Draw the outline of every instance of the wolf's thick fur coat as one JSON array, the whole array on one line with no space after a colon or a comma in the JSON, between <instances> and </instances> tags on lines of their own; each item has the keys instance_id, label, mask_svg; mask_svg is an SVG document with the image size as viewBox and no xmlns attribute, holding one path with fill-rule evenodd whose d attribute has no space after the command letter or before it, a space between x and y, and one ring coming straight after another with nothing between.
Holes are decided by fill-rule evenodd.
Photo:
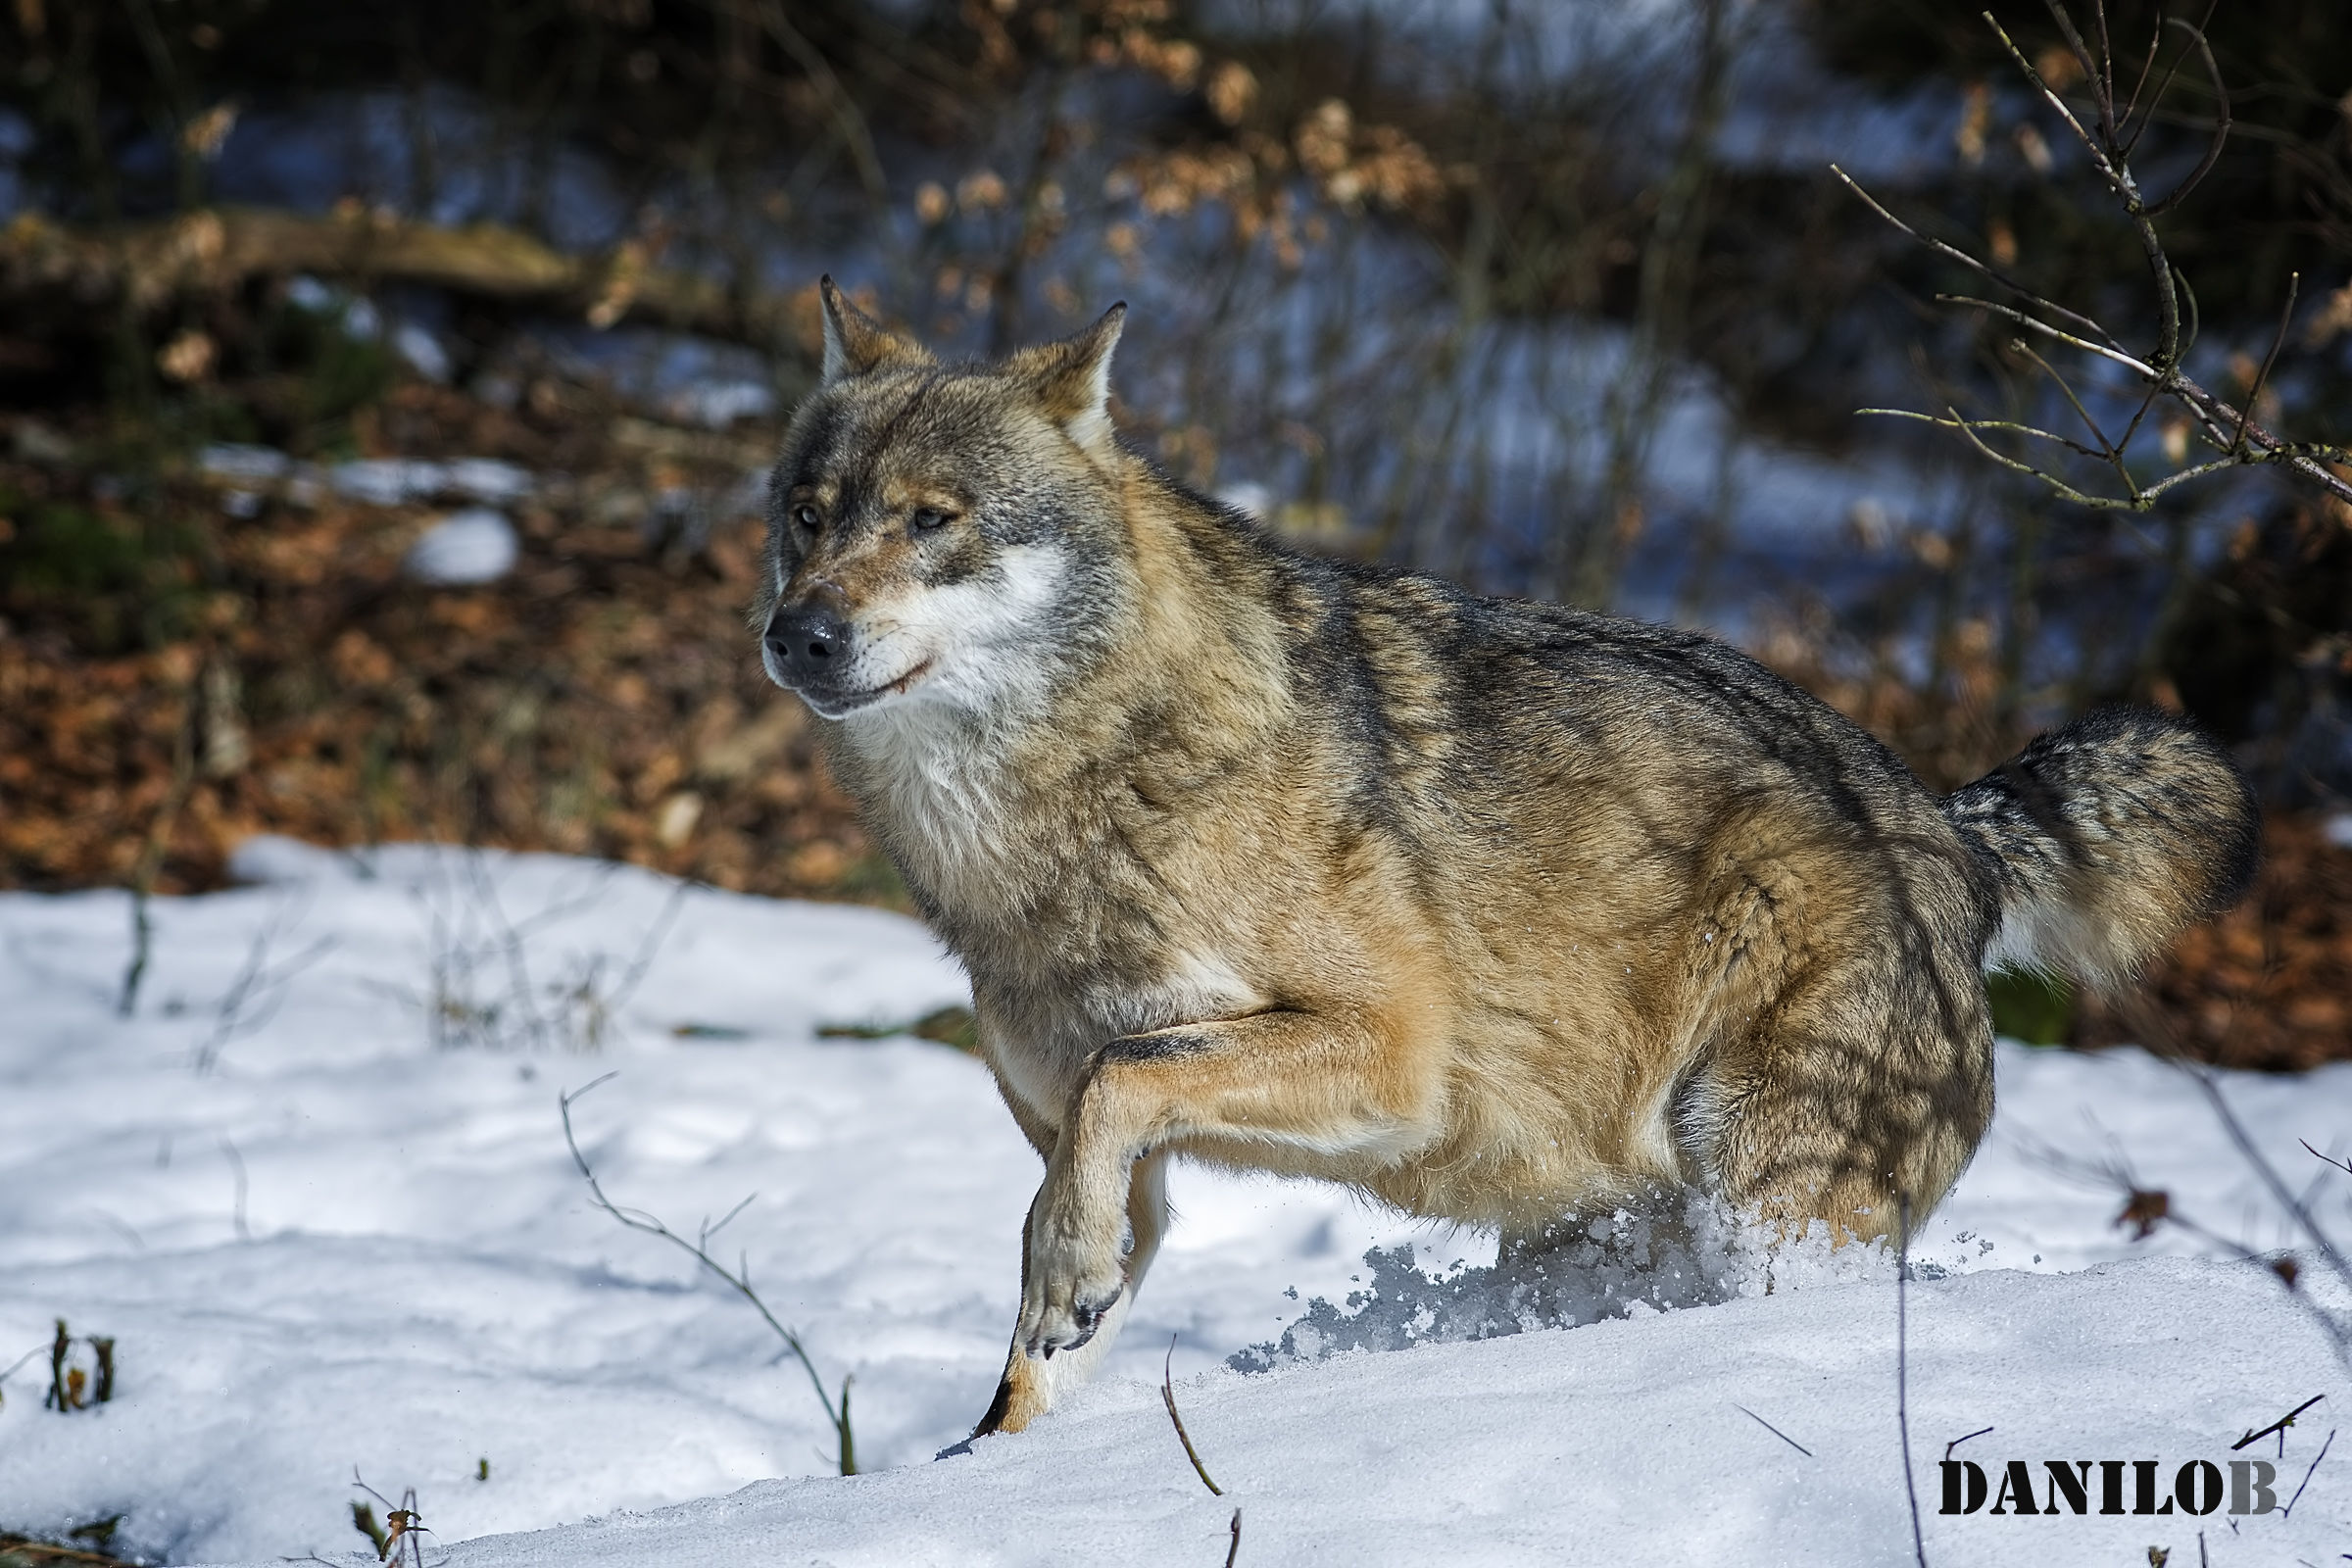
<instances>
[{"instance_id":1,"label":"wolf's thick fur coat","mask_svg":"<svg viewBox=\"0 0 2352 1568\"><path fill-rule=\"evenodd\" d=\"M817 711L832 766L973 985L983 1055L1047 1169L1025 1232L1023 1302L1003 1385L980 1430L1020 1429L1107 1346L1165 1227L1162 1169L1171 1155L1343 1181L1410 1212L1497 1227L1516 1245L1573 1206L1661 1183L1694 1183L1778 1220L1876 1238L1936 1203L1971 1157L1993 1109L1987 958L2119 977L2243 890L2257 846L2253 801L2228 757L2190 726L2150 711L2107 710L2040 740L1988 777L1939 802L1888 749L1811 696L1712 638L1544 604L1478 597L1430 577L1302 556L1117 445L1105 408L1119 310L1082 335L991 365L947 367L844 303L827 281L824 384L799 409L773 481L768 571L758 614L768 670Z\"/></svg>"}]
</instances>

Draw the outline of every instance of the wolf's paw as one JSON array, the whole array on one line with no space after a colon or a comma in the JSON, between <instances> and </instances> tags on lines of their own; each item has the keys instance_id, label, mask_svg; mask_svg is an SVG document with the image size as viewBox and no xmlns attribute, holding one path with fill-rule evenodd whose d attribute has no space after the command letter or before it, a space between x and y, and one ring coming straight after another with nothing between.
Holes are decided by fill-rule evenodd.
<instances>
[{"instance_id":1,"label":"wolf's paw","mask_svg":"<svg viewBox=\"0 0 2352 1568\"><path fill-rule=\"evenodd\" d=\"M1026 1354L1050 1358L1058 1349L1076 1349L1091 1341L1125 1290L1125 1280L1115 1248L1095 1249L1091 1259L1074 1249L1045 1245L1033 1237L1030 1273L1017 1337Z\"/></svg>"}]
</instances>

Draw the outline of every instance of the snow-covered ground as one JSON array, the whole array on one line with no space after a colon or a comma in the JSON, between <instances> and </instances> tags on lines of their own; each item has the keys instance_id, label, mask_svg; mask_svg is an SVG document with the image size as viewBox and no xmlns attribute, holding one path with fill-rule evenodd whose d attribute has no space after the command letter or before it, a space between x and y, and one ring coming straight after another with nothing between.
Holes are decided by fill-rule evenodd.
<instances>
[{"instance_id":1,"label":"snow-covered ground","mask_svg":"<svg viewBox=\"0 0 2352 1568\"><path fill-rule=\"evenodd\" d=\"M122 894L0 898L0 1365L38 1352L0 1385L0 1527L53 1535L120 1513L114 1549L176 1561L354 1560L353 1471L394 1497L415 1487L437 1564L777 1561L871 1564L1223 1560L1241 1507L1240 1562L1889 1562L1912 1557L1896 1419L1893 1268L1856 1250L1760 1260L1709 1255L1721 1304L1239 1374L1225 1360L1307 1319L1327 1345L1350 1290L1387 1293L1358 1322L1446 1322L1494 1300L1492 1239L1403 1222L1324 1188L1181 1172L1179 1221L1102 1380L1036 1429L933 1464L988 1400L1015 1306L1019 1224L1039 1170L975 1060L922 1040L819 1037L819 1025L903 1025L961 997L960 977L917 925L873 910L755 901L574 860L394 848L360 859L263 840L239 858L252 888L154 906L152 956L133 1017L116 1016L131 923ZM2183 1077L2132 1051L2088 1057L2003 1047L1997 1128L1950 1201L1924 1227L1907 1306L1911 1437L1930 1562L2142 1562L2151 1544L2216 1563L2331 1561L2352 1550L2352 1433L2282 1508L2352 1401L2343 1367L2305 1310L2266 1271L2212 1259L2176 1226L2136 1243L2114 1227L2115 1195L2052 1166L2120 1160L2205 1225L2267 1248L2287 1239L2278 1212ZM2005 1460L2157 1460L2164 1488L2187 1461L2269 1458L2281 1509L2238 1516L1939 1516L1944 1445L1986 1426L1962 1447L1999 1485ZM804 1339L829 1385L851 1374L861 1477L831 1476L831 1434L803 1375L748 1304L673 1250L595 1210L564 1142L556 1096L613 1072L572 1110L581 1146L612 1199L689 1232L759 1194L713 1243ZM2352 1067L2295 1079L2229 1078L2226 1092L2263 1147L2299 1183L2328 1173L2294 1144L2352 1149ZM116 1345L113 1401L64 1416L41 1407L54 1319ZM1209 1495L1183 1455L1155 1387L1172 1338L1177 1399L1222 1497ZM2328 1396L2287 1433L2232 1454L2229 1445L2315 1395ZM1408 1243L1435 1284L1363 1256ZM2322 1210L2352 1235L2341 1175Z\"/></svg>"}]
</instances>

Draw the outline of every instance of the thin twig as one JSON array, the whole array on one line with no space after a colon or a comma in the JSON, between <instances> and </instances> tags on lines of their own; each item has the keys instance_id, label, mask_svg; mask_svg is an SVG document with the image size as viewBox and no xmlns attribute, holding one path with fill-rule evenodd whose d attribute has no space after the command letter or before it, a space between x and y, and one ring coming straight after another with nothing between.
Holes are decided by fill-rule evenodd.
<instances>
[{"instance_id":1,"label":"thin twig","mask_svg":"<svg viewBox=\"0 0 2352 1568\"><path fill-rule=\"evenodd\" d=\"M2197 1084L2230 1141L2273 1197L2283 1207L2342 1283L2352 1287L2352 1263L2255 1147L2243 1124L2222 1095L2209 1069L2194 1067L2175 1055L2176 1064L2186 1070Z\"/></svg>"},{"instance_id":2,"label":"thin twig","mask_svg":"<svg viewBox=\"0 0 2352 1568\"><path fill-rule=\"evenodd\" d=\"M1831 164L1831 171L1879 217L1905 234L1937 253L1968 268L2038 307L2077 322L2085 329L2102 337L2109 337L2103 326L2093 318L2074 312L2035 293L1981 260L1943 241L1922 233L1898 218L1836 165Z\"/></svg>"},{"instance_id":3,"label":"thin twig","mask_svg":"<svg viewBox=\"0 0 2352 1568\"><path fill-rule=\"evenodd\" d=\"M2299 287L2299 272L2290 272L2289 284L2277 334L2256 375L2247 390L2244 407L2229 450L2235 456L2244 456L2244 438L2246 427L2288 332Z\"/></svg>"},{"instance_id":4,"label":"thin twig","mask_svg":"<svg viewBox=\"0 0 2352 1568\"><path fill-rule=\"evenodd\" d=\"M2044 371L2058 387L2101 449L2100 457L2114 467L2131 499L2136 503L2139 493L2119 445L2110 441L2097 421L2082 403L2063 374L2028 343L2021 339L2015 339L2012 346Z\"/></svg>"},{"instance_id":5,"label":"thin twig","mask_svg":"<svg viewBox=\"0 0 2352 1568\"><path fill-rule=\"evenodd\" d=\"M2241 1158L2291 1222L2294 1230L2342 1284L2352 1286L2352 1261L2318 1220L2307 1201L2296 1195L2256 1146L2209 1069L2187 1058L2168 1022L2138 998L2118 999L2126 1022L2137 1033L2150 1053L2189 1078L2204 1097L2211 1112ZM2297 1287L2293 1272L2277 1267L2278 1260L2198 1223L2168 1201L2160 1219L2245 1261L2266 1265L2278 1276L2334 1347L2339 1359L2352 1366L2352 1323ZM2055 1150L2044 1150L2040 1157L2055 1171L2139 1197L2138 1185L2120 1154L2103 1163L2080 1162Z\"/></svg>"},{"instance_id":6,"label":"thin twig","mask_svg":"<svg viewBox=\"0 0 2352 1568\"><path fill-rule=\"evenodd\" d=\"M165 797L156 813L134 868L132 880L132 953L125 969L117 1004L117 1015L127 1018L135 1012L137 997L149 963L152 942L150 904L173 829L191 792L196 774L195 737L203 671L190 678L174 742L172 770Z\"/></svg>"},{"instance_id":7,"label":"thin twig","mask_svg":"<svg viewBox=\"0 0 2352 1568\"><path fill-rule=\"evenodd\" d=\"M1862 408L1855 411L1856 415L1903 418L1942 428L1972 428L1982 430L2004 430L2054 443L2086 458L2103 460L2105 456L2062 435L2020 422L2007 420L1943 418L1914 411L1881 408Z\"/></svg>"},{"instance_id":8,"label":"thin twig","mask_svg":"<svg viewBox=\"0 0 2352 1568\"><path fill-rule=\"evenodd\" d=\"M2121 145L2127 158L2136 148L2137 133L2129 133L2130 123L2137 109L2141 92L2145 87L2154 63L2161 50L2165 19L2160 17L2154 28L2149 47L2130 99L2117 126L2118 135L2129 135ZM2157 95L2160 100L2163 90L2161 86ZM2151 121L2153 114L2153 99L2151 105Z\"/></svg>"},{"instance_id":9,"label":"thin twig","mask_svg":"<svg viewBox=\"0 0 2352 1568\"><path fill-rule=\"evenodd\" d=\"M1898 1199L1899 1233L1897 1288L1898 1320L1898 1431L1901 1443L1906 1491L1918 1568L1927 1568L1920 1513L1908 1436L1907 1393L1907 1328L1906 1284L1908 1273L1908 1246L1910 1226L1910 1203L1908 1194Z\"/></svg>"},{"instance_id":10,"label":"thin twig","mask_svg":"<svg viewBox=\"0 0 2352 1568\"><path fill-rule=\"evenodd\" d=\"M1813 1457L1810 1450L1756 1413L1736 1401L1731 1401L1734 1407L1749 1417L1777 1437L1808 1457Z\"/></svg>"},{"instance_id":11,"label":"thin twig","mask_svg":"<svg viewBox=\"0 0 2352 1568\"><path fill-rule=\"evenodd\" d=\"M224 1135L219 1138L219 1147L232 1169L234 1188L232 1218L234 1231L239 1241L248 1242L252 1239L247 1218L247 1208L249 1186L247 1168L241 1152L233 1141Z\"/></svg>"},{"instance_id":12,"label":"thin twig","mask_svg":"<svg viewBox=\"0 0 2352 1568\"><path fill-rule=\"evenodd\" d=\"M1169 1348L1163 1362L1163 1401L1185 1451L1200 1480L1212 1494L1223 1495L1222 1490L1207 1473L1180 1416L1172 1389L1172 1354L1177 1337L1172 1335ZM1238 1543L1238 1522L1236 1527Z\"/></svg>"},{"instance_id":13,"label":"thin twig","mask_svg":"<svg viewBox=\"0 0 2352 1568\"><path fill-rule=\"evenodd\" d=\"M2098 139L2091 134L2055 90L2051 88L1991 13L1986 10L1982 17L2008 51L2014 62L2049 105L2054 109L2090 154L2094 167L2120 195L2131 192L2130 175L2119 171Z\"/></svg>"},{"instance_id":14,"label":"thin twig","mask_svg":"<svg viewBox=\"0 0 2352 1568\"><path fill-rule=\"evenodd\" d=\"M2304 1148L2316 1157L2335 1168L2343 1170L2348 1174L2352 1174L2352 1161L2324 1154L2309 1144L2307 1140L2297 1140Z\"/></svg>"},{"instance_id":15,"label":"thin twig","mask_svg":"<svg viewBox=\"0 0 2352 1568\"><path fill-rule=\"evenodd\" d=\"M1970 296L1937 294L1936 302L1984 310L2077 349L2102 357L2151 379L2160 379L2160 372L2151 366L2119 349L2104 347L2059 329L2007 306Z\"/></svg>"},{"instance_id":16,"label":"thin twig","mask_svg":"<svg viewBox=\"0 0 2352 1568\"><path fill-rule=\"evenodd\" d=\"M1241 1538L1241 1510L1238 1506L1234 1511L1230 1525L1231 1542L1225 1563L1225 1568L1232 1568L1236 1560Z\"/></svg>"},{"instance_id":17,"label":"thin twig","mask_svg":"<svg viewBox=\"0 0 2352 1568\"><path fill-rule=\"evenodd\" d=\"M2098 112L2094 133L2043 77L1990 12L1983 17L2021 72L2084 145L2102 180L2116 195L2144 255L2157 298L2159 325L2154 351L2146 361L2130 355L2100 321L2033 293L1978 258L1906 224L1834 165L1833 172L1881 218L1918 243L1991 279L2037 311L2077 323L2087 336L2060 329L2026 310L1966 296L1937 295L1939 301L1995 314L2025 329L2117 364L2142 377L2148 388L2121 442L2109 443L2093 421L2085 418L2106 450L2096 456L2116 468L2129 494L2122 499L2089 495L2055 475L1994 453L1965 424L1954 423L1982 454L2082 507L2115 512L2144 512L2156 496L2180 484L2231 466L2278 466L2338 500L2352 504L2352 480L2328 466L2345 462L2348 455L2325 443L2286 443L2253 418L2253 406L2283 342L2283 329L2241 411L2204 388L2180 370L2183 359L2199 332L2196 293L2167 255L2153 220L2182 201L2216 166L2233 125L2227 88L2205 30L2214 6L2197 24L2174 17L2160 24L2123 115L2116 117L2114 69L2103 5L2095 9L2100 46L2096 57L2058 0L2049 0L2051 13L2089 80ZM2211 137L2199 164L2165 196L2152 202L2143 197L2128 161L2191 48L2204 63L2216 104ZM2181 404L2225 459L2181 470L2143 488L2133 481L2122 456L2159 394ZM2163 25L2180 26L2191 40L2160 79L2137 130L2131 127L2160 49ZM2182 338L2182 303L2188 310L2188 337ZM2084 412L2053 368L2062 391ZM2048 439L2048 433L2026 427L2023 432Z\"/></svg>"},{"instance_id":18,"label":"thin twig","mask_svg":"<svg viewBox=\"0 0 2352 1568\"><path fill-rule=\"evenodd\" d=\"M2319 1453L2308 1468L2305 1476L2282 1513L2282 1518L2291 1518L2292 1508L2299 1500L2318 1465L2327 1455L2336 1432L2331 1429Z\"/></svg>"},{"instance_id":19,"label":"thin twig","mask_svg":"<svg viewBox=\"0 0 2352 1568\"><path fill-rule=\"evenodd\" d=\"M2145 506L2090 495L2077 489L2055 475L1998 452L1978 436L1970 421L1961 418L1956 410L1947 406L1950 427L1958 429L1965 439L1983 455L2000 466L2042 482L2064 498L2091 509L2136 511L2145 510Z\"/></svg>"},{"instance_id":20,"label":"thin twig","mask_svg":"<svg viewBox=\"0 0 2352 1568\"><path fill-rule=\"evenodd\" d=\"M2295 1424L2296 1417L2321 1401L2327 1396L2323 1394L2307 1400L2272 1424L2257 1431L2250 1430L2238 1441L2231 1445L2231 1451L2238 1451L2275 1433L2282 1434L2288 1428Z\"/></svg>"},{"instance_id":21,"label":"thin twig","mask_svg":"<svg viewBox=\"0 0 2352 1568\"><path fill-rule=\"evenodd\" d=\"M856 103L821 53L791 23L779 0L761 0L760 15L765 29L802 67L831 112L838 135L850 150L859 177L869 196L878 200L886 194L886 181L869 126Z\"/></svg>"},{"instance_id":22,"label":"thin twig","mask_svg":"<svg viewBox=\"0 0 2352 1568\"><path fill-rule=\"evenodd\" d=\"M1988 1425L1947 1443L1944 1458L1948 1461L1957 1446L1977 1437L1987 1435L1996 1429Z\"/></svg>"},{"instance_id":23,"label":"thin twig","mask_svg":"<svg viewBox=\"0 0 2352 1568\"><path fill-rule=\"evenodd\" d=\"M2092 89L2093 98L2099 110L2099 129L2102 142L2112 143L2113 116L2111 84L2107 74L2093 59L2071 17L2057 0L2046 0L2046 5ZM2104 35L2104 6L2097 0L2093 0L2094 12Z\"/></svg>"},{"instance_id":24,"label":"thin twig","mask_svg":"<svg viewBox=\"0 0 2352 1568\"><path fill-rule=\"evenodd\" d=\"M2214 135L2200 163L2167 196L2142 208L2140 217L2149 220L2168 212L2199 185L2218 162L2232 127L2231 110L2226 84L2201 24L2193 25L2179 18L2166 18L2167 24L2180 27L2189 33L2195 48L2201 53L2218 105ZM2151 100L2151 122L2155 103Z\"/></svg>"},{"instance_id":25,"label":"thin twig","mask_svg":"<svg viewBox=\"0 0 2352 1568\"><path fill-rule=\"evenodd\" d=\"M282 1004L288 983L337 945L337 937L321 936L292 959L273 969L269 966L270 951L297 905L283 902L257 932L243 965L217 1010L215 1027L197 1051L193 1066L200 1075L211 1071L224 1047L236 1038L267 1026ZM249 1018L244 1008L257 995L265 999L262 1010Z\"/></svg>"},{"instance_id":26,"label":"thin twig","mask_svg":"<svg viewBox=\"0 0 2352 1568\"><path fill-rule=\"evenodd\" d=\"M4 1370L0 1370L0 1408L5 1406L4 1391L7 1380L25 1365L42 1355L48 1353L51 1347L47 1341L34 1347Z\"/></svg>"},{"instance_id":27,"label":"thin twig","mask_svg":"<svg viewBox=\"0 0 2352 1568\"><path fill-rule=\"evenodd\" d=\"M559 1106L566 1145L592 1196L592 1202L624 1226L668 1241L743 1297L758 1312L802 1366L838 1439L838 1472L845 1476L858 1474L849 1409L851 1379L845 1375L839 1403L827 1390L801 1337L777 1318L750 1283L748 1258L732 1272L713 1258L704 1247L670 1230L661 1219L643 1211L622 1209L609 1199L577 1142L570 1115L571 1103L618 1075L611 1071L577 1090L560 1094ZM702 1234L706 1242L748 1204L748 1198L714 1226L706 1223Z\"/></svg>"},{"instance_id":28,"label":"thin twig","mask_svg":"<svg viewBox=\"0 0 2352 1568\"><path fill-rule=\"evenodd\" d=\"M634 994L661 949L683 906L686 898L698 886L694 882L682 879L675 883L655 922L642 939L637 951L610 999L609 1006L615 1011Z\"/></svg>"},{"instance_id":29,"label":"thin twig","mask_svg":"<svg viewBox=\"0 0 2352 1568\"><path fill-rule=\"evenodd\" d=\"M2168 68L2148 101L2148 115L2139 128L2121 149L2127 158L2135 152L2140 138L2155 122L2158 106L2166 95L2188 52L2185 46ZM2160 18L2151 44L2149 60L2150 65L2160 51L2164 27L2174 23L2176 19ZM2210 0L2206 12L2194 29L2201 34L2218 7L2218 0Z\"/></svg>"},{"instance_id":30,"label":"thin twig","mask_svg":"<svg viewBox=\"0 0 2352 1568\"><path fill-rule=\"evenodd\" d=\"M484 869L479 852L468 850L463 861L481 906L487 909L496 926L497 949L505 960L510 980L510 998L521 1010L528 1039L535 1047L546 1038L549 1026L539 1012L528 969L523 929L507 919L495 880Z\"/></svg>"}]
</instances>

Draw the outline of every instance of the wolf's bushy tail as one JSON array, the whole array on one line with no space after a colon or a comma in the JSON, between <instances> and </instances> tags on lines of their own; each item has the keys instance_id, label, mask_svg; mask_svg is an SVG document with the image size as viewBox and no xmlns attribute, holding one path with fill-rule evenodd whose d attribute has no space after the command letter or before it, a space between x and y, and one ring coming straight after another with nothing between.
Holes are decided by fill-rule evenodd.
<instances>
[{"instance_id":1,"label":"wolf's bushy tail","mask_svg":"<svg viewBox=\"0 0 2352 1568\"><path fill-rule=\"evenodd\" d=\"M2065 971L2095 984L2123 980L2153 956L2180 930L2236 903L2253 876L2259 854L2259 816L2251 788L2217 742L2184 720L2144 709L2111 707L2035 739L2016 758L1943 801L1945 814L1993 872L2001 917L1985 965L2022 965Z\"/></svg>"}]
</instances>

